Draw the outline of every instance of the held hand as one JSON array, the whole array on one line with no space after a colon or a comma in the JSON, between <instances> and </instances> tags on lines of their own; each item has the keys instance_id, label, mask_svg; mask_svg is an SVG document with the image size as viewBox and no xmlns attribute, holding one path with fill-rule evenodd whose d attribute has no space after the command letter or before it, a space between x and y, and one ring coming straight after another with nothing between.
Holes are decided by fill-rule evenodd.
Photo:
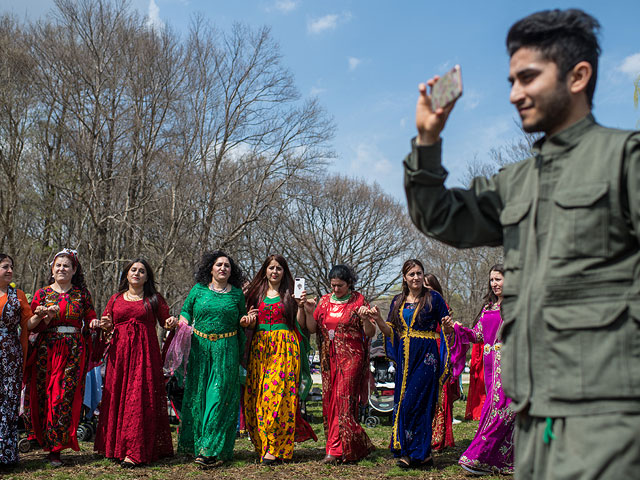
<instances>
[{"instance_id":1,"label":"held hand","mask_svg":"<svg viewBox=\"0 0 640 480\"><path fill-rule=\"evenodd\" d=\"M363 305L364 306L359 307L356 312L359 317L364 320L367 319L371 320L370 315L370 309L367 307Z\"/></svg>"},{"instance_id":2,"label":"held hand","mask_svg":"<svg viewBox=\"0 0 640 480\"><path fill-rule=\"evenodd\" d=\"M313 314L317 304L317 300L316 297L314 297L310 299L307 299L304 305L305 312L309 314Z\"/></svg>"},{"instance_id":3,"label":"held hand","mask_svg":"<svg viewBox=\"0 0 640 480\"><path fill-rule=\"evenodd\" d=\"M34 312L34 314L38 316L41 320L47 316L48 312L48 308L40 305L38 306L37 306Z\"/></svg>"},{"instance_id":4,"label":"held hand","mask_svg":"<svg viewBox=\"0 0 640 480\"><path fill-rule=\"evenodd\" d=\"M49 320L56 317L59 313L60 311L60 307L56 304L47 307L47 315Z\"/></svg>"},{"instance_id":5,"label":"held hand","mask_svg":"<svg viewBox=\"0 0 640 480\"><path fill-rule=\"evenodd\" d=\"M165 328L169 330L172 330L176 328L179 322L177 317L173 316L171 316L165 320Z\"/></svg>"},{"instance_id":6,"label":"held hand","mask_svg":"<svg viewBox=\"0 0 640 480\"><path fill-rule=\"evenodd\" d=\"M377 324L384 323L379 307L375 304L370 310L370 315L373 321L375 321Z\"/></svg>"},{"instance_id":7,"label":"held hand","mask_svg":"<svg viewBox=\"0 0 640 480\"><path fill-rule=\"evenodd\" d=\"M416 106L416 126L418 133L416 141L418 145L432 145L438 142L441 132L444 128L448 117L455 104L455 101L443 108L439 108L435 111L432 109L431 98L427 91L427 87L432 88L435 83L439 80L439 76L436 76L424 83L419 84L419 95Z\"/></svg>"},{"instance_id":8,"label":"held hand","mask_svg":"<svg viewBox=\"0 0 640 480\"><path fill-rule=\"evenodd\" d=\"M453 322L450 316L446 316L442 318L442 326L444 333L448 335L452 333L454 330Z\"/></svg>"},{"instance_id":9,"label":"held hand","mask_svg":"<svg viewBox=\"0 0 640 480\"><path fill-rule=\"evenodd\" d=\"M102 316L98 323L98 327L106 331L111 330L112 326L113 328L113 324L110 313L105 316Z\"/></svg>"}]
</instances>

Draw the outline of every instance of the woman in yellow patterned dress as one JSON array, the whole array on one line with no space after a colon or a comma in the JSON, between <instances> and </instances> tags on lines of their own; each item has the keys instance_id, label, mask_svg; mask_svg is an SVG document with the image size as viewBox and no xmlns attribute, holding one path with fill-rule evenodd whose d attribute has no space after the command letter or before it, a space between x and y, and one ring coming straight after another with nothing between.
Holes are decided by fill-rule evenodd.
<instances>
[{"instance_id":1,"label":"woman in yellow patterned dress","mask_svg":"<svg viewBox=\"0 0 640 480\"><path fill-rule=\"evenodd\" d=\"M302 301L299 305L292 295L294 282L285 259L279 255L270 255L266 260L246 290L247 304L251 325L255 330L251 343L244 400L244 410L246 425L255 448L261 459L261 463L268 465L293 458L294 441L302 441L315 436L307 423L301 418L299 407L301 364L304 359L302 344L306 341L302 334L298 323L305 315Z\"/></svg>"}]
</instances>

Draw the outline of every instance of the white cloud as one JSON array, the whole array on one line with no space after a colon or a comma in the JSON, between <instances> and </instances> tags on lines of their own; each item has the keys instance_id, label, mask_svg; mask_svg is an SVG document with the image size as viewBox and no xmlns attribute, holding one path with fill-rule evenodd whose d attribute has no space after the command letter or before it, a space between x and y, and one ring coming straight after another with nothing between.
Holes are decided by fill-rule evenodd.
<instances>
[{"instance_id":1,"label":"white cloud","mask_svg":"<svg viewBox=\"0 0 640 480\"><path fill-rule=\"evenodd\" d=\"M631 55L625 58L622 63L618 68L618 70L634 78L635 79L640 73L640 52Z\"/></svg>"},{"instance_id":2,"label":"white cloud","mask_svg":"<svg viewBox=\"0 0 640 480\"><path fill-rule=\"evenodd\" d=\"M337 14L330 14L313 20L308 23L308 27L307 29L309 33L316 34L322 33L323 31L336 29L339 17Z\"/></svg>"},{"instance_id":3,"label":"white cloud","mask_svg":"<svg viewBox=\"0 0 640 480\"><path fill-rule=\"evenodd\" d=\"M362 60L355 57L348 57L349 71L354 71L362 62Z\"/></svg>"},{"instance_id":4,"label":"white cloud","mask_svg":"<svg viewBox=\"0 0 640 480\"><path fill-rule=\"evenodd\" d=\"M351 18L351 12L344 12L340 14L330 14L317 18L309 20L307 26L308 33L313 34L319 34L325 31L337 29L338 24L348 22Z\"/></svg>"},{"instance_id":5,"label":"white cloud","mask_svg":"<svg viewBox=\"0 0 640 480\"><path fill-rule=\"evenodd\" d=\"M385 176L392 172L393 167L391 162L372 144L366 143L359 143L355 149L355 158L351 163L351 169L360 175L364 174L370 179L375 180L381 183Z\"/></svg>"},{"instance_id":6,"label":"white cloud","mask_svg":"<svg viewBox=\"0 0 640 480\"><path fill-rule=\"evenodd\" d=\"M275 2L274 8L284 13L288 13L292 11L297 8L298 4L298 2L294 0L279 0Z\"/></svg>"},{"instance_id":7,"label":"white cloud","mask_svg":"<svg viewBox=\"0 0 640 480\"><path fill-rule=\"evenodd\" d=\"M160 29L164 28L164 22L160 18L158 5L155 2L155 0L149 0L147 22L147 26L154 30Z\"/></svg>"}]
</instances>

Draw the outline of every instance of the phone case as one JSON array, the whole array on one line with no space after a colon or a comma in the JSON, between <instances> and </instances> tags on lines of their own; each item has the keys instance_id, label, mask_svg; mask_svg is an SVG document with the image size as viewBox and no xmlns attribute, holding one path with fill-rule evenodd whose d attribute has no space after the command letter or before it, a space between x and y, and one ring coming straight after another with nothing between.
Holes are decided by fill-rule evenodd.
<instances>
[{"instance_id":1,"label":"phone case","mask_svg":"<svg viewBox=\"0 0 640 480\"><path fill-rule=\"evenodd\" d=\"M442 76L433 86L431 93L431 97L432 107L434 111L439 108L443 108L462 95L462 87L461 70L458 64L454 68Z\"/></svg>"},{"instance_id":2,"label":"phone case","mask_svg":"<svg viewBox=\"0 0 640 480\"><path fill-rule=\"evenodd\" d=\"M300 298L301 295L305 288L305 282L304 278L295 278L294 281L294 298Z\"/></svg>"}]
</instances>

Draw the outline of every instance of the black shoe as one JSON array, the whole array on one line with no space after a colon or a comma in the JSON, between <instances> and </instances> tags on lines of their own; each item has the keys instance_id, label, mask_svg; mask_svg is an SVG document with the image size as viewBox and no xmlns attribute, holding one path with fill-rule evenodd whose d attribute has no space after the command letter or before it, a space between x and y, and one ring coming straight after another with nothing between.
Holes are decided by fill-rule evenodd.
<instances>
[{"instance_id":1,"label":"black shoe","mask_svg":"<svg viewBox=\"0 0 640 480\"><path fill-rule=\"evenodd\" d=\"M215 457L211 456L204 456L200 455L195 458L194 462L200 466L205 467L215 467L223 465L223 461L219 460Z\"/></svg>"}]
</instances>

